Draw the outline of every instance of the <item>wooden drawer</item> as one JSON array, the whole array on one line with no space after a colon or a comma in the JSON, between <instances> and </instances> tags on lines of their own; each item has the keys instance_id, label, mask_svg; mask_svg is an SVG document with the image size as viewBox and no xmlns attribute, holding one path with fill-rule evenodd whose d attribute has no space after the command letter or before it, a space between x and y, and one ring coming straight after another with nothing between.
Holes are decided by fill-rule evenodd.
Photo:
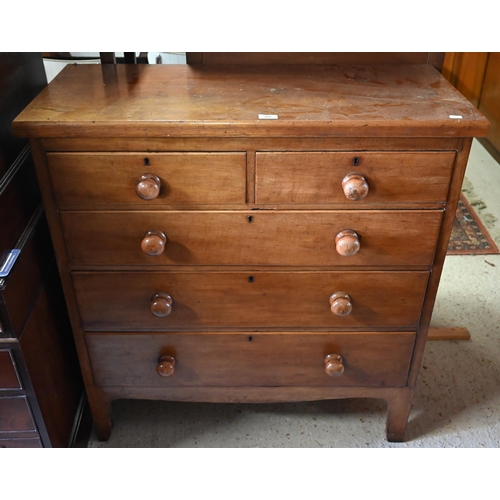
<instances>
[{"instance_id":1,"label":"wooden drawer","mask_svg":"<svg viewBox=\"0 0 500 500\"><path fill-rule=\"evenodd\" d=\"M43 448L40 438L25 438L17 439L13 439L0 439L0 448Z\"/></svg>"},{"instance_id":2,"label":"wooden drawer","mask_svg":"<svg viewBox=\"0 0 500 500\"><path fill-rule=\"evenodd\" d=\"M88 334L86 338L95 381L100 386L149 387L188 386L226 387L249 386L383 386L405 387L415 339L415 332L367 333L326 333L288 332L284 333L228 333L200 334L190 333L165 335L137 334ZM157 372L158 360L161 355L169 355L175 359L174 373L169 376L160 376ZM341 359L336 360L338 371L344 370L339 376L329 376L325 370L325 357L330 354L340 355Z\"/></svg>"},{"instance_id":3,"label":"wooden drawer","mask_svg":"<svg viewBox=\"0 0 500 500\"><path fill-rule=\"evenodd\" d=\"M36 431L36 428L32 418L26 397L1 397L0 400L0 437L5 437L1 433L10 432L32 431Z\"/></svg>"},{"instance_id":4,"label":"wooden drawer","mask_svg":"<svg viewBox=\"0 0 500 500\"><path fill-rule=\"evenodd\" d=\"M418 152L412 153L390 152L287 152L277 153L257 152L256 157L256 204L325 204L348 203L354 207L370 204L387 204L402 203L407 204L442 203L446 202L456 152ZM364 177L368 185L368 194L362 199L354 201L347 198L342 187L342 181L349 173L359 173Z\"/></svg>"},{"instance_id":5,"label":"wooden drawer","mask_svg":"<svg viewBox=\"0 0 500 500\"><path fill-rule=\"evenodd\" d=\"M61 217L70 264L73 268L84 265L277 265L304 266L428 266L432 264L443 211L423 211L395 210L391 211L286 211L197 212L62 212ZM336 249L336 236L344 229L354 230L359 237L360 249L355 255L341 256ZM142 250L142 244L149 231L161 231L168 240L161 255L150 256ZM153 249L158 248L158 236L153 236Z\"/></svg>"},{"instance_id":6,"label":"wooden drawer","mask_svg":"<svg viewBox=\"0 0 500 500\"><path fill-rule=\"evenodd\" d=\"M79 205L104 205L108 206L132 204L145 207L171 205L214 204L242 204L246 202L246 153L145 153L102 153L98 154L62 153L48 153L47 158L56 201L59 207ZM160 180L160 189L157 197L150 200L141 199L135 190L143 174L154 173Z\"/></svg>"},{"instance_id":7,"label":"wooden drawer","mask_svg":"<svg viewBox=\"0 0 500 500\"><path fill-rule=\"evenodd\" d=\"M7 349L5 350L0 350L0 391L7 390L23 389L22 387L15 364L13 359L11 350Z\"/></svg>"},{"instance_id":8,"label":"wooden drawer","mask_svg":"<svg viewBox=\"0 0 500 500\"><path fill-rule=\"evenodd\" d=\"M76 272L72 274L84 330L90 331L142 331L147 330L168 331L198 329L259 328L311 329L316 328L412 328L417 326L428 277L428 272L256 272L148 272ZM337 316L331 312L330 297L337 292L345 292L350 296L352 311L347 316ZM159 293L169 294L173 302L170 313L163 317L156 317L149 309L157 307L160 314L166 312L166 299L153 300L153 296Z\"/></svg>"}]
</instances>

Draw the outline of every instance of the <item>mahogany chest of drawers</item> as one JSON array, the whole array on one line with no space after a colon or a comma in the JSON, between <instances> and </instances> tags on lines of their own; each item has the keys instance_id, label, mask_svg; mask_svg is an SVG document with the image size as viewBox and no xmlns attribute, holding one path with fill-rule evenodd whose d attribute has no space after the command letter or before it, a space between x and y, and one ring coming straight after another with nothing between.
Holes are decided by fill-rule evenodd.
<instances>
[{"instance_id":1,"label":"mahogany chest of drawers","mask_svg":"<svg viewBox=\"0 0 500 500\"><path fill-rule=\"evenodd\" d=\"M118 398L132 398L211 402L262 402L364 397L384 398L388 403L387 438L403 441L441 271L472 138L488 132L488 122L431 65L281 67L271 66L211 67L182 65L154 66L68 66L13 123L17 134L31 137L43 196L98 438L106 440L111 432L110 402Z\"/></svg>"}]
</instances>

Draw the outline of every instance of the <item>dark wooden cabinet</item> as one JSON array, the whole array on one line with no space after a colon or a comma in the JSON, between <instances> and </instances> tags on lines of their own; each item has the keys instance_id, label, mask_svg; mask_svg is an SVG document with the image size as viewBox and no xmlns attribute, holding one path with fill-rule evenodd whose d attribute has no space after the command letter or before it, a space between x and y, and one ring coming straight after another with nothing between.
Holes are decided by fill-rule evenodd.
<instances>
[{"instance_id":1,"label":"dark wooden cabinet","mask_svg":"<svg viewBox=\"0 0 500 500\"><path fill-rule=\"evenodd\" d=\"M483 113L490 122L491 126L490 131L487 137L478 139L483 145L496 159L500 161L500 52L471 52L469 53L447 53L444 60L443 75L466 97Z\"/></svg>"},{"instance_id":2,"label":"dark wooden cabinet","mask_svg":"<svg viewBox=\"0 0 500 500\"><path fill-rule=\"evenodd\" d=\"M70 445L76 435L84 401L82 382L66 308L29 145L27 140L14 137L11 128L12 120L47 84L41 55L36 53L0 53L0 266L2 270L0 278L0 447L65 447Z\"/></svg>"},{"instance_id":3,"label":"dark wooden cabinet","mask_svg":"<svg viewBox=\"0 0 500 500\"><path fill-rule=\"evenodd\" d=\"M488 118L491 124L490 132L487 139L494 147L496 151L496 157L500 159L500 52L489 53L489 55L485 71L480 100L478 107L481 112Z\"/></svg>"}]
</instances>

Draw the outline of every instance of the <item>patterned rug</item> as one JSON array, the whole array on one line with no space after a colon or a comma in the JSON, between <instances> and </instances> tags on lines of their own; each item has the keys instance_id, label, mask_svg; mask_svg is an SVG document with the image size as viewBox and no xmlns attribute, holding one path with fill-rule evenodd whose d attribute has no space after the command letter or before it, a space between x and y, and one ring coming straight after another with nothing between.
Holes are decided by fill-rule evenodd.
<instances>
[{"instance_id":1,"label":"patterned rug","mask_svg":"<svg viewBox=\"0 0 500 500\"><path fill-rule=\"evenodd\" d=\"M461 194L452 231L447 253L449 255L500 254L498 247L489 235L483 225L463 194Z\"/></svg>"}]
</instances>

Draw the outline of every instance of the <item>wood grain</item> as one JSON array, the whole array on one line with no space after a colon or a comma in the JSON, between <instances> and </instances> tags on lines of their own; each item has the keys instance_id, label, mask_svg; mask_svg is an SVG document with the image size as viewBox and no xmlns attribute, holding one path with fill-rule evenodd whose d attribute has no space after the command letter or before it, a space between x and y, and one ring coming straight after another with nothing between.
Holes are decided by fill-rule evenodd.
<instances>
[{"instance_id":1,"label":"wood grain","mask_svg":"<svg viewBox=\"0 0 500 500\"><path fill-rule=\"evenodd\" d=\"M198 204L217 204L246 203L246 153L155 153L145 152L141 154L102 154L71 154L49 153L47 157L51 178L58 207L74 204L89 205L99 203L109 206L124 204L149 207L159 207L169 204L187 205ZM162 182L159 196L151 200L142 200L136 193L136 185L144 173L153 173L159 177Z\"/></svg>"},{"instance_id":2,"label":"wood grain","mask_svg":"<svg viewBox=\"0 0 500 500\"><path fill-rule=\"evenodd\" d=\"M433 341L446 340L470 340L470 334L468 329L463 327L429 327L428 333L427 340Z\"/></svg>"},{"instance_id":3,"label":"wood grain","mask_svg":"<svg viewBox=\"0 0 500 500\"><path fill-rule=\"evenodd\" d=\"M36 136L36 160L98 438L108 439L111 432L111 400L122 397L231 402L298 401L344 397L377 397L388 401L387 433L389 440L403 440L454 213L472 136L487 135L489 122L429 64L370 66L346 65L206 66L168 65L69 67L14 121L16 133ZM341 181L352 171L361 174L368 184L368 196L356 201L347 200ZM335 250L335 236L344 229L359 233L359 250L354 256L340 257ZM136 195L137 181L148 171L160 177L161 191L145 201ZM148 231L163 231L166 244L160 256L144 255L140 245ZM350 307L339 309L343 316L332 315L330 300L338 291L347 294ZM338 354L343 360L337 365L325 370L325 356ZM259 113L279 115L275 120L258 119ZM156 297L172 298L156 310Z\"/></svg>"},{"instance_id":4,"label":"wood grain","mask_svg":"<svg viewBox=\"0 0 500 500\"><path fill-rule=\"evenodd\" d=\"M496 52L489 53L487 66L485 72L483 84L479 106L479 110L487 117L491 124L491 128L487 138L497 151L500 151L500 53Z\"/></svg>"},{"instance_id":5,"label":"wood grain","mask_svg":"<svg viewBox=\"0 0 500 500\"><path fill-rule=\"evenodd\" d=\"M401 442L405 441L406 428L413 400L413 392L411 388L405 388L395 393L392 398L388 398L388 408L386 424L386 433L388 441L393 442Z\"/></svg>"},{"instance_id":6,"label":"wood grain","mask_svg":"<svg viewBox=\"0 0 500 500\"><path fill-rule=\"evenodd\" d=\"M231 211L89 212L64 212L60 214L70 265L75 269L83 265L234 265L341 266L429 266L432 262L442 217L442 211L420 210L422 211L372 211ZM335 236L344 229L353 229L360 237L360 250L354 255L345 258L336 252ZM164 232L168 240L161 255L151 256L141 251L141 243L146 234L152 230Z\"/></svg>"},{"instance_id":7,"label":"wood grain","mask_svg":"<svg viewBox=\"0 0 500 500\"><path fill-rule=\"evenodd\" d=\"M107 387L106 392L111 399L147 399L192 402L243 403L269 403L310 401L352 398L374 398L388 401L405 388L383 387L305 387L297 386L275 387L207 387L203 386L193 387L145 387L123 386L121 387Z\"/></svg>"},{"instance_id":8,"label":"wood grain","mask_svg":"<svg viewBox=\"0 0 500 500\"><path fill-rule=\"evenodd\" d=\"M88 331L187 331L191 329L270 328L312 329L317 328L412 328L418 324L428 276L426 272L277 272L216 272L135 272L131 273L107 272L72 273L84 329ZM155 317L150 310L151 297L158 292L168 293L173 299L172 313L163 318ZM332 294L339 291L348 292L352 303L352 311L348 316L340 317L331 313L329 300Z\"/></svg>"},{"instance_id":9,"label":"wood grain","mask_svg":"<svg viewBox=\"0 0 500 500\"><path fill-rule=\"evenodd\" d=\"M197 53L187 52L186 56L188 64L221 65L258 65L262 64L279 65L309 65L314 64L323 65L368 64L430 64L439 59L439 53L413 52L406 53L400 52L317 52L205 52Z\"/></svg>"},{"instance_id":10,"label":"wood grain","mask_svg":"<svg viewBox=\"0 0 500 500\"><path fill-rule=\"evenodd\" d=\"M399 202L412 203L444 203L447 197L455 155L452 151L448 153L440 152L433 153L357 152L287 152L279 153L261 152L256 154L256 202L261 204L272 203L304 204L309 203L349 203L352 208L373 204L390 204ZM349 173L359 173L368 181L369 194L363 199L349 202L342 189L342 181Z\"/></svg>"},{"instance_id":11,"label":"wood grain","mask_svg":"<svg viewBox=\"0 0 500 500\"><path fill-rule=\"evenodd\" d=\"M376 333L251 333L199 334L189 333L165 335L118 335L87 334L86 338L97 383L103 387L128 386L160 387L181 386L193 387L200 386L218 387L259 386L365 386L400 387L405 385L415 336L414 332ZM337 377L330 377L325 372L325 356L333 351L342 355L345 367L344 373ZM160 355L175 356L175 371L170 377L162 377L157 374L157 360Z\"/></svg>"},{"instance_id":12,"label":"wood grain","mask_svg":"<svg viewBox=\"0 0 500 500\"><path fill-rule=\"evenodd\" d=\"M434 136L440 137L488 135L488 121L432 66L418 65L345 66L227 66L221 67L178 65L116 65L110 79L102 65L68 65L58 76L13 122L15 134L46 138L53 137L293 137L299 136L368 137ZM259 114L276 114L280 118L271 120L259 119ZM449 115L460 115L463 119L450 119Z\"/></svg>"},{"instance_id":13,"label":"wood grain","mask_svg":"<svg viewBox=\"0 0 500 500\"><path fill-rule=\"evenodd\" d=\"M442 74L446 78L469 100L477 107L480 101L485 73L489 56L489 52L454 52L446 54Z\"/></svg>"},{"instance_id":14,"label":"wood grain","mask_svg":"<svg viewBox=\"0 0 500 500\"><path fill-rule=\"evenodd\" d=\"M423 305L419 328L417 332L417 337L415 345L415 349L409 376L409 385L414 392L424 352L428 329L429 328L440 279L447 251L452 228L455 219L456 209L458 202L472 142L472 139L463 139L462 144L457 153L457 158L451 181L450 192L442 225L437 242L436 255L435 253L433 268L429 281L425 300Z\"/></svg>"},{"instance_id":15,"label":"wood grain","mask_svg":"<svg viewBox=\"0 0 500 500\"><path fill-rule=\"evenodd\" d=\"M383 141L379 138L367 137L261 137L257 138L249 137L224 138L218 137L163 137L159 138L149 137L80 138L76 137L68 138L45 138L40 141L47 152L117 152L121 153L134 152L215 152L224 151L228 152L255 151L255 150L275 152L298 151L339 151L343 152L364 151L380 152L385 151L399 151L403 152L414 151L457 151L461 146L461 139L456 137L386 137Z\"/></svg>"}]
</instances>

